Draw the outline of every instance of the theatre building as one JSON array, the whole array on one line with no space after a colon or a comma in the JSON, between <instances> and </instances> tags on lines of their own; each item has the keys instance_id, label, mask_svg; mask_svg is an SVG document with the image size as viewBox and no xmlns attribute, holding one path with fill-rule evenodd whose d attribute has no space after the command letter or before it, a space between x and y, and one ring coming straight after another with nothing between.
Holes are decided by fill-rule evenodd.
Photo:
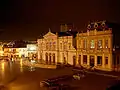
<instances>
[{"instance_id":1,"label":"theatre building","mask_svg":"<svg viewBox=\"0 0 120 90\"><path fill-rule=\"evenodd\" d=\"M75 40L76 41L75 37L76 37L77 32L74 32L70 30L69 31L57 32L53 33L55 32L51 32L50 29L48 33L47 33L41 38L37 40L38 44L38 56L39 62L41 62L47 64L54 64L61 63L66 64L68 63L74 65L72 64L76 64L76 44Z\"/></svg>"},{"instance_id":2,"label":"theatre building","mask_svg":"<svg viewBox=\"0 0 120 90\"><path fill-rule=\"evenodd\" d=\"M118 53L120 44L119 43L120 41L118 39L120 35L119 36L119 31L117 34L116 29L119 29L117 28L113 28L111 27L116 25L110 24L109 24L105 21L101 21L99 22L92 22L88 24L87 31L85 32L78 33L76 38L77 40L77 62L76 60L77 66L83 65L81 66L88 67L93 66L98 69L103 70L110 71L115 69L116 67L119 68L120 64L120 54Z\"/></svg>"}]
</instances>

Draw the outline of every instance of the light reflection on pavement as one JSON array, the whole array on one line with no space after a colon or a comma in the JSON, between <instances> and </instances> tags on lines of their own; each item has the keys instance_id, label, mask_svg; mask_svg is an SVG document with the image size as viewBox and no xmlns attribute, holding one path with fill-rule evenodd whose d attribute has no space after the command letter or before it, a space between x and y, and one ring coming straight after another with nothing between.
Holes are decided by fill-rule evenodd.
<instances>
[{"instance_id":1,"label":"light reflection on pavement","mask_svg":"<svg viewBox=\"0 0 120 90\"><path fill-rule=\"evenodd\" d=\"M45 69L30 67L23 66L22 61L21 59L20 62L14 62L16 63L12 62L2 61L0 63L0 83L1 83L5 84L6 90L44 90L39 87L39 85L40 81L44 80L44 79L53 77L62 75L63 74L72 74L72 70L67 68L66 69L62 69L56 70ZM74 81L73 83L74 85L78 85L77 84L81 87L78 89L77 90L104 90L108 82L109 82L115 78L106 77L92 74L89 75L85 77L86 78L79 81ZM73 82L69 81L67 82L72 84L72 83ZM77 89L73 89L75 90Z\"/></svg>"}]
</instances>

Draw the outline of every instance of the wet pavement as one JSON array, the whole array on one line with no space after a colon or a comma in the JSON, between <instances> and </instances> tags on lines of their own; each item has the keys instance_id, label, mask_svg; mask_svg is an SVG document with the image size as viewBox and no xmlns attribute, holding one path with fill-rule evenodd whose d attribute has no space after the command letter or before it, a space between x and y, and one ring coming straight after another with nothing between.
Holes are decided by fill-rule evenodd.
<instances>
[{"instance_id":1,"label":"wet pavement","mask_svg":"<svg viewBox=\"0 0 120 90\"><path fill-rule=\"evenodd\" d=\"M22 63L22 59L20 62L13 62L15 63L4 61L0 61L0 83L3 84L4 84L5 88L4 90L43 90L39 85L40 81L45 80L43 79L51 78L62 75L68 74L72 74L73 72L72 73L72 68L58 69L49 69L37 68L24 66ZM75 88L71 90L106 90L106 88L110 82L111 82L117 78L110 77L99 75L97 75L93 73L89 73L85 75L87 76L86 77L81 79L80 81L71 79L72 80L63 81L66 83L70 85L75 87Z\"/></svg>"}]
</instances>

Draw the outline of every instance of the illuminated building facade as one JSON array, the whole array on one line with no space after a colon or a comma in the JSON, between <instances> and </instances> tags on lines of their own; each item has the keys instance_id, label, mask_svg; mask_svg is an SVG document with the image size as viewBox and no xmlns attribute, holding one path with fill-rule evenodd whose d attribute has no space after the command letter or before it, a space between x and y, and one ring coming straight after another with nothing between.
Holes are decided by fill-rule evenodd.
<instances>
[{"instance_id":1,"label":"illuminated building facade","mask_svg":"<svg viewBox=\"0 0 120 90\"><path fill-rule=\"evenodd\" d=\"M115 40L118 39L119 35L120 34L114 34L115 32L116 31L112 29L114 28L109 28L109 27L106 23L106 21L102 21L98 22L94 22L89 24L88 27L87 32L78 33L76 38L77 40L77 62L76 60L77 66L83 65L81 66L88 67L92 66L95 67L97 69L109 71L113 70L114 66L120 66L120 59L118 59L118 61L116 61L117 53L115 52L120 50L118 49L120 48L115 49L117 50L115 51L113 51L114 47L118 46L119 47L120 46L119 41Z\"/></svg>"},{"instance_id":2,"label":"illuminated building facade","mask_svg":"<svg viewBox=\"0 0 120 90\"><path fill-rule=\"evenodd\" d=\"M21 43L21 41L12 41L14 42L10 42L4 45L3 48L4 56L13 57L26 57L27 55L27 49L25 44Z\"/></svg>"},{"instance_id":3,"label":"illuminated building facade","mask_svg":"<svg viewBox=\"0 0 120 90\"><path fill-rule=\"evenodd\" d=\"M35 57L36 59L37 55L37 44L27 44L27 57L30 57L28 58L33 59Z\"/></svg>"},{"instance_id":4,"label":"illuminated building facade","mask_svg":"<svg viewBox=\"0 0 120 90\"><path fill-rule=\"evenodd\" d=\"M4 44L0 43L0 56L3 56L3 45Z\"/></svg>"},{"instance_id":5,"label":"illuminated building facade","mask_svg":"<svg viewBox=\"0 0 120 90\"><path fill-rule=\"evenodd\" d=\"M76 41L75 36L77 33L77 32L68 31L60 32L56 33L52 32L49 30L49 32L43 36L43 38L37 40L38 42L38 56L39 62L44 62L46 64L55 64L60 63L65 64L69 63L67 64L72 64L72 65L76 63L75 60L76 62L76 50L75 48L76 42L74 42L75 39Z\"/></svg>"},{"instance_id":6,"label":"illuminated building facade","mask_svg":"<svg viewBox=\"0 0 120 90\"><path fill-rule=\"evenodd\" d=\"M27 55L27 48L14 48L10 47L12 48L8 47L10 48L7 47L5 48L4 49L4 56L12 57L10 56L15 57L26 57Z\"/></svg>"}]
</instances>

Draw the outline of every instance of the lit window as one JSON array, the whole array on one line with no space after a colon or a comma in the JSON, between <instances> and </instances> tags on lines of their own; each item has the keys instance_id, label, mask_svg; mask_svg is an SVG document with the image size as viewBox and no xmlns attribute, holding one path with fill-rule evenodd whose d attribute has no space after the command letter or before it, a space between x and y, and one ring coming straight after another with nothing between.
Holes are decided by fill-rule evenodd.
<instances>
[{"instance_id":1,"label":"lit window","mask_svg":"<svg viewBox=\"0 0 120 90\"><path fill-rule=\"evenodd\" d=\"M102 40L98 40L98 49L102 48Z\"/></svg>"},{"instance_id":2,"label":"lit window","mask_svg":"<svg viewBox=\"0 0 120 90\"><path fill-rule=\"evenodd\" d=\"M95 48L95 45L94 40L91 40L90 43L90 48Z\"/></svg>"},{"instance_id":3,"label":"lit window","mask_svg":"<svg viewBox=\"0 0 120 90\"><path fill-rule=\"evenodd\" d=\"M105 48L108 48L108 40L105 40Z\"/></svg>"}]
</instances>

